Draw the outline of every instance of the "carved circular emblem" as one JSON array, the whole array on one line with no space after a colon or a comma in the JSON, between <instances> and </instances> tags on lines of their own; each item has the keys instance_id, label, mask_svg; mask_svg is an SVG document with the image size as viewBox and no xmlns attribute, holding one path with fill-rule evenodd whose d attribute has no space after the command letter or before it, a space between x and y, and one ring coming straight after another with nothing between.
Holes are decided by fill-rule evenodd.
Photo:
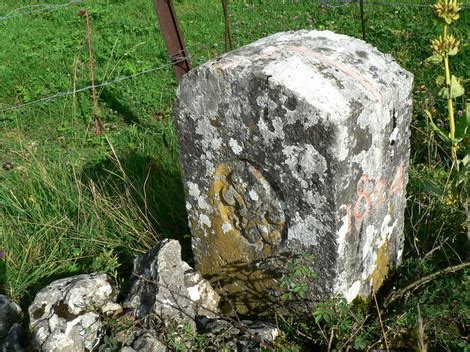
<instances>
[{"instance_id":1,"label":"carved circular emblem","mask_svg":"<svg viewBox=\"0 0 470 352\"><path fill-rule=\"evenodd\" d=\"M270 184L258 169L246 161L235 161L222 164L216 170L214 186L214 205L218 210L221 220L222 231L226 235L235 231L245 238L250 244L276 245L280 243L285 222L285 216L279 199Z\"/></svg>"}]
</instances>

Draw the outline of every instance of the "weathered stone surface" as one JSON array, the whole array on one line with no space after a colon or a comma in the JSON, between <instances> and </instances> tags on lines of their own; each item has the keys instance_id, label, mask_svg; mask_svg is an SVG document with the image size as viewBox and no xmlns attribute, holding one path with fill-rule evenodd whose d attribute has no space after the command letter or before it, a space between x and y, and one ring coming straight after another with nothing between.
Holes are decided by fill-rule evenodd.
<instances>
[{"instance_id":1,"label":"weathered stone surface","mask_svg":"<svg viewBox=\"0 0 470 352\"><path fill-rule=\"evenodd\" d=\"M130 336L125 339L124 346L121 350L121 352L163 352L168 351L166 347L156 336L155 332L148 330L143 329L139 329L139 330L132 332Z\"/></svg>"},{"instance_id":2,"label":"weathered stone surface","mask_svg":"<svg viewBox=\"0 0 470 352\"><path fill-rule=\"evenodd\" d=\"M9 332L11 327L16 323L20 321L21 317L21 308L13 301L5 295L0 295L0 342Z\"/></svg>"},{"instance_id":3,"label":"weathered stone surface","mask_svg":"<svg viewBox=\"0 0 470 352\"><path fill-rule=\"evenodd\" d=\"M275 325L266 322L243 320L238 323L232 323L223 319L213 319L205 317L200 317L197 320L198 330L205 335L211 341L211 345L205 350L212 351L218 351L226 349L232 351L261 351L265 343L271 344L279 335L280 331Z\"/></svg>"},{"instance_id":4,"label":"weathered stone surface","mask_svg":"<svg viewBox=\"0 0 470 352\"><path fill-rule=\"evenodd\" d=\"M21 324L21 320L22 312L20 307L13 301L5 295L0 295L0 351L5 352L19 352L26 351L28 343L26 334Z\"/></svg>"},{"instance_id":5,"label":"weathered stone surface","mask_svg":"<svg viewBox=\"0 0 470 352\"><path fill-rule=\"evenodd\" d=\"M20 323L15 323L9 330L6 336L0 342L0 351L5 352L24 352L28 351L28 338L26 333L23 327Z\"/></svg>"},{"instance_id":6,"label":"weathered stone surface","mask_svg":"<svg viewBox=\"0 0 470 352\"><path fill-rule=\"evenodd\" d=\"M118 294L113 288L107 275L95 273L76 276L55 281L43 289L39 291L29 309L30 325L34 350L49 351L76 351L93 350L100 343L102 326L100 317L103 313L102 308L106 307L105 311L109 312L110 303L114 302Z\"/></svg>"},{"instance_id":7,"label":"weathered stone surface","mask_svg":"<svg viewBox=\"0 0 470 352\"><path fill-rule=\"evenodd\" d=\"M186 267L183 267L183 262L181 258L181 247L178 241L165 239L160 242L145 255L136 259L134 265L134 274L137 278L131 288L129 295L124 303L124 307L131 309L134 315L139 318L144 318L151 314L155 314L162 318L163 322L170 324L185 321L194 326L195 311L194 306L187 289L185 285L185 273Z\"/></svg>"},{"instance_id":8,"label":"weathered stone surface","mask_svg":"<svg viewBox=\"0 0 470 352\"><path fill-rule=\"evenodd\" d=\"M212 287L209 282L190 266L186 262L182 261L182 267L184 271L185 286L188 291L189 296L193 304L194 310L196 315L202 315L210 317L214 317L220 314L219 308L220 296Z\"/></svg>"},{"instance_id":9,"label":"weathered stone surface","mask_svg":"<svg viewBox=\"0 0 470 352\"><path fill-rule=\"evenodd\" d=\"M326 31L299 31L275 34L201 65L186 75L179 87L174 113L180 147L181 163L187 196L187 206L197 270L231 297L241 313L267 302L267 292L276 294L279 274L275 271L282 263L275 258L281 254L291 255L309 251L316 260L311 269L319 275L311 289L319 294L342 293L349 301L359 295L366 296L381 285L390 268L400 262L403 245L403 218L409 149L409 127L411 112L412 75L397 65L392 58L360 40Z\"/></svg>"}]
</instances>

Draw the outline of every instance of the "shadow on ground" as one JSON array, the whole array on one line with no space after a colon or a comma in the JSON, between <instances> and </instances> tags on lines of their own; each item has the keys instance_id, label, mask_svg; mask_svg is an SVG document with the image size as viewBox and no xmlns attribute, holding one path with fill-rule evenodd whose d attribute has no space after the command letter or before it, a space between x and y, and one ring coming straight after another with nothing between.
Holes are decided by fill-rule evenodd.
<instances>
[{"instance_id":1,"label":"shadow on ground","mask_svg":"<svg viewBox=\"0 0 470 352\"><path fill-rule=\"evenodd\" d=\"M97 184L102 192L107 195L114 196L120 191L124 197L131 197L133 202L139 209L145 219L149 221L156 237L161 238L170 238L179 240L182 246L184 259L192 262L190 239L190 231L187 224L187 216L185 208L185 199L183 186L180 174L167 168L155 159L132 150L119 157L119 161L109 159L84 167L82 175L82 182L87 185L90 180Z\"/></svg>"}]
</instances>

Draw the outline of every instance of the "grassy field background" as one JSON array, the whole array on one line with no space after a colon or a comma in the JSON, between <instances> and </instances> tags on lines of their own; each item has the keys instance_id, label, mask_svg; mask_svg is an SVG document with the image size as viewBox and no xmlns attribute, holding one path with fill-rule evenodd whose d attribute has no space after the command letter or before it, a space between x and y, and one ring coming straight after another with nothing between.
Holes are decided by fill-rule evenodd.
<instances>
[{"instance_id":1,"label":"grassy field background","mask_svg":"<svg viewBox=\"0 0 470 352\"><path fill-rule=\"evenodd\" d=\"M77 273L103 270L113 275L118 283L125 288L134 256L151 247L159 238L172 237L182 240L186 258L191 261L183 192L178 165L178 152L171 120L172 105L177 83L168 64L167 54L151 1L137 0L88 0L65 7L16 16L40 9L38 1L3 0L0 5L0 111L62 92L73 91L90 85L85 21L77 12L85 6L91 14L97 84L165 65L159 70L99 89L99 108L107 132L97 137L93 132L92 105L89 91L66 96L0 113L0 163L12 163L13 167L0 169L0 249L6 253L7 276L2 288L26 307L39 288L57 278ZM447 191L446 146L434 136L424 118L424 109L429 109L443 117L436 122L445 127L445 103L439 100L435 80L441 68L425 66L422 62L431 55L430 42L442 30L429 7L407 6L411 1L394 0L404 5L365 5L367 41L392 56L415 75L415 104L413 120L412 151L407 218L407 248L404 265L388 285L397 287L429 273L465 260L464 211ZM318 1L234 0L229 3L234 48L276 32L301 29L326 29L361 38L359 4L323 3ZM470 316L469 279L465 271L435 281L384 314L390 339L401 342L411 339L418 320L416 309L418 303L427 323L427 335L440 348L455 348L465 342ZM174 0L175 5L194 67L224 52L224 21L220 0ZM457 37L467 41L459 55L452 59L452 68L456 76L467 76L470 71L470 9L465 9L453 30ZM374 342L381 337L373 323L364 338ZM416 0L412 4L428 4L432 2ZM456 107L464 108L460 99Z\"/></svg>"}]
</instances>

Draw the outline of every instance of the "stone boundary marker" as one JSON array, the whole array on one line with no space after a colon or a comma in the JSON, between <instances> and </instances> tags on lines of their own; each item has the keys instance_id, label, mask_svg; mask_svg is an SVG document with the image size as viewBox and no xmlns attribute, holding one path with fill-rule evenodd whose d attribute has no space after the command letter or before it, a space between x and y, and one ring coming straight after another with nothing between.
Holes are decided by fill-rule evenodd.
<instances>
[{"instance_id":1,"label":"stone boundary marker","mask_svg":"<svg viewBox=\"0 0 470 352\"><path fill-rule=\"evenodd\" d=\"M404 70L389 56L360 40L326 31L299 31L275 34L205 63L185 76L179 87L174 111L187 204L196 268L228 297L242 314L264 309L278 293L280 278L285 268L285 260L306 252L313 255L312 269L317 275L311 286L311 292L322 296L341 293L350 301L359 296L366 297L379 288L389 270L400 262L402 253L405 198L409 152L409 128L411 113L412 74Z\"/></svg>"}]
</instances>

